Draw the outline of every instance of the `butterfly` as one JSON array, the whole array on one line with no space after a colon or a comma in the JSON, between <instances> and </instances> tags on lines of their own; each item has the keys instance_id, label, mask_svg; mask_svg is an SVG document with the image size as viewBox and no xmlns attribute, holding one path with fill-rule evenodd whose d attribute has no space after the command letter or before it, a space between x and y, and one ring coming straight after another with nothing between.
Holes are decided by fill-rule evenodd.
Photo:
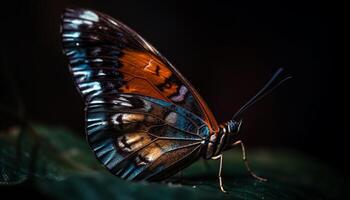
<instances>
[{"instance_id":1,"label":"butterfly","mask_svg":"<svg viewBox=\"0 0 350 200\"><path fill-rule=\"evenodd\" d=\"M85 122L87 140L97 159L113 174L123 179L132 180L161 181L173 175L187 167L200 158L209 159L220 159L219 182L221 190L224 191L221 175L223 152L237 145L242 148L243 156L247 169L256 178L265 181L250 170L246 157L243 143L237 137L242 121L232 120L219 125L204 100L186 78L164 57L149 43L131 29L119 21L103 13L85 9L66 9L62 16L61 33L64 53L68 59L70 72L77 88L84 100L85 104L86 118ZM235 114L240 114L264 94L271 82ZM274 75L277 76L281 70Z\"/></svg>"}]
</instances>

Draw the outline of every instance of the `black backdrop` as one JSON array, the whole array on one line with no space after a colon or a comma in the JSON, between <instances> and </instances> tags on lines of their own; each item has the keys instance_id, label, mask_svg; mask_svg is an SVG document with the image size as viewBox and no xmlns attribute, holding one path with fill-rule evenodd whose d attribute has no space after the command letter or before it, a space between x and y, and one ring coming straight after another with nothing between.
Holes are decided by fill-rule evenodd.
<instances>
[{"instance_id":1,"label":"black backdrop","mask_svg":"<svg viewBox=\"0 0 350 200\"><path fill-rule=\"evenodd\" d=\"M242 130L242 137L249 148L265 147L274 148L288 148L304 152L326 162L340 169L345 169L345 142L342 138L346 132L339 127L338 104L335 92L338 70L335 64L334 50L336 33L334 31L335 20L333 6L320 4L316 1L307 3L267 3L263 1L242 3L242 1L216 3L212 1L117 1L63 1L29 0L25 1L13 1L1 7L1 105L16 106L12 94L17 91L25 105L27 118L34 121L69 126L83 137L84 127L83 103L75 89L66 65L68 60L62 55L59 32L60 14L66 6L91 8L108 14L122 21L134 29L151 43L176 66L199 91L211 108L219 122L227 121L240 106L259 89L278 67L284 67L294 78L246 113ZM3 113L0 118L3 126L11 124L11 118ZM16 89L11 89L9 82L14 82Z\"/></svg>"}]
</instances>

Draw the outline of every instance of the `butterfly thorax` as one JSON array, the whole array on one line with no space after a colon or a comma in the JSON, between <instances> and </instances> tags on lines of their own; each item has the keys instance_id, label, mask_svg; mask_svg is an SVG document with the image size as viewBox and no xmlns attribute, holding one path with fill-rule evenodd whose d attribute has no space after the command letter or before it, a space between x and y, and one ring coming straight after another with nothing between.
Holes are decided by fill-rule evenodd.
<instances>
[{"instance_id":1,"label":"butterfly thorax","mask_svg":"<svg viewBox=\"0 0 350 200\"><path fill-rule=\"evenodd\" d=\"M241 121L238 122L233 120L231 120L227 122L220 125L218 126L220 127L219 131L215 132L213 132L210 136L208 141L207 142L207 147L204 156L204 158L209 159L216 156L220 155L223 151L228 149L235 141L237 137L236 137L241 125Z\"/></svg>"}]
</instances>

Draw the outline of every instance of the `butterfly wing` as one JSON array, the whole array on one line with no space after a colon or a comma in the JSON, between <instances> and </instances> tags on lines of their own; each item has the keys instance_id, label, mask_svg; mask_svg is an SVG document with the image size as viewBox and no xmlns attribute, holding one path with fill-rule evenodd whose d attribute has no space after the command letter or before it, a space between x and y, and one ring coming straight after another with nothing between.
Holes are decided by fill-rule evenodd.
<instances>
[{"instance_id":1,"label":"butterfly wing","mask_svg":"<svg viewBox=\"0 0 350 200\"><path fill-rule=\"evenodd\" d=\"M205 125L204 121L195 115L183 108L162 100L138 95L118 94L113 93L98 96L92 99L87 108L87 138L98 159L105 165L110 172L124 179L133 180L161 180L177 172L190 164L200 157L200 153L205 145L205 139L209 134L209 128Z\"/></svg>"},{"instance_id":2,"label":"butterfly wing","mask_svg":"<svg viewBox=\"0 0 350 200\"><path fill-rule=\"evenodd\" d=\"M85 100L86 106L86 118L87 138L98 159L114 174L125 179L134 180L160 180L175 173L195 161L199 156L211 131L217 128L217 124L210 111L204 102L195 90L177 70L148 43L128 27L106 15L93 11L81 9L67 9L63 16L61 29L64 51L68 58L71 72L77 87Z\"/></svg>"},{"instance_id":3,"label":"butterfly wing","mask_svg":"<svg viewBox=\"0 0 350 200\"><path fill-rule=\"evenodd\" d=\"M112 92L136 94L149 96L171 102L188 110L205 120L211 130L218 130L218 125L210 110L197 92L190 84L158 51L135 32L120 22L104 14L94 11L82 9L67 9L63 15L62 36L64 50L69 59L70 69L73 75L76 84L79 90L87 102L93 97L105 93Z\"/></svg>"}]
</instances>

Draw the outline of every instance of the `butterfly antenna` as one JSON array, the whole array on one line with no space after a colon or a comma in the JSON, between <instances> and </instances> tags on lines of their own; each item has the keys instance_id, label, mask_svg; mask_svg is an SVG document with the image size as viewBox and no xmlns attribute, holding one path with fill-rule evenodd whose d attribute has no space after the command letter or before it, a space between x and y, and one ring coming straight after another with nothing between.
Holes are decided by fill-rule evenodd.
<instances>
[{"instance_id":1,"label":"butterfly antenna","mask_svg":"<svg viewBox=\"0 0 350 200\"><path fill-rule=\"evenodd\" d=\"M274 86L273 84L281 73L283 72L283 68L279 68L271 78L264 86L263 88L262 88L246 103L236 112L232 118L233 120L237 118L237 116L238 116L248 109L254 104L260 100L264 97L269 94L275 89L287 80L292 78L293 77L289 76L283 79L276 84Z\"/></svg>"}]
</instances>

